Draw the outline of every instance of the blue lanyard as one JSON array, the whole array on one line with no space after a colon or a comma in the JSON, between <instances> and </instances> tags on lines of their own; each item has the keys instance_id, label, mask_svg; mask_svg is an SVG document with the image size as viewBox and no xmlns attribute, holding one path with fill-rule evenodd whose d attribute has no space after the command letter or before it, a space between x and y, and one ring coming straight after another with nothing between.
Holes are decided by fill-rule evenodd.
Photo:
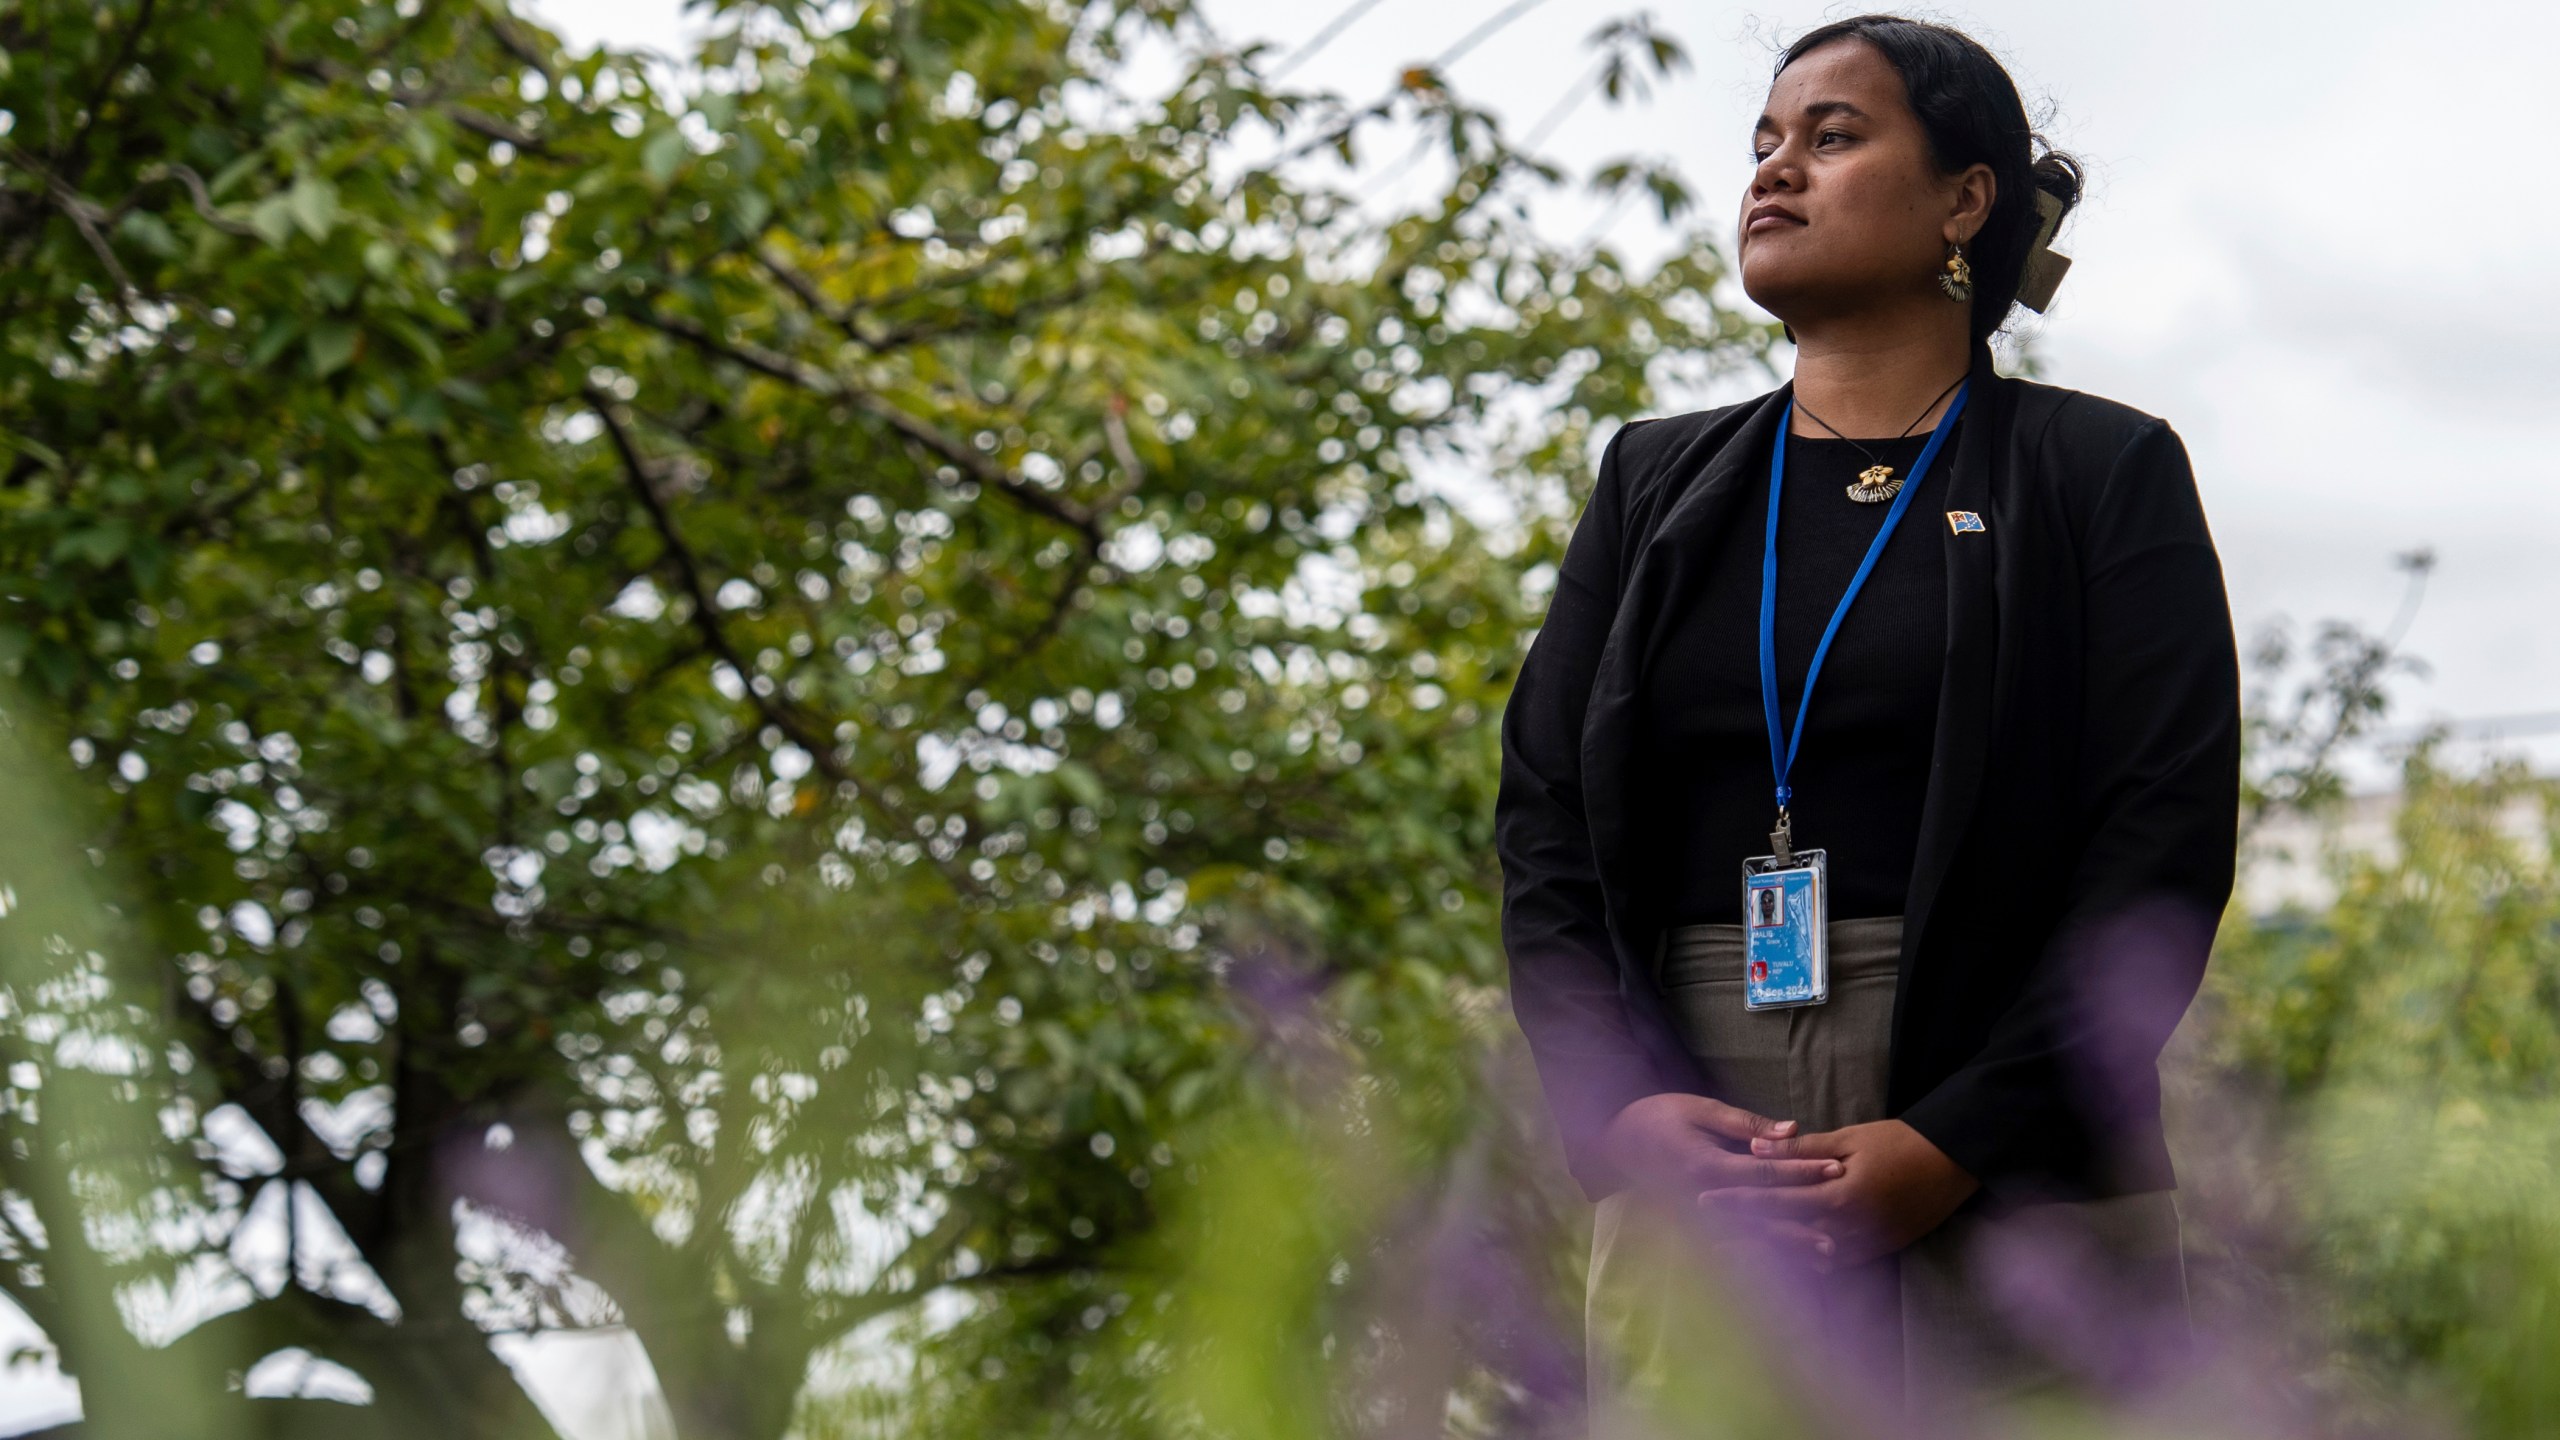
<instances>
[{"instance_id":1,"label":"blue lanyard","mask_svg":"<svg viewBox=\"0 0 2560 1440\"><path fill-rule=\"evenodd\" d=\"M1792 733L1782 737L1774 638L1777 593L1779 517L1787 438L1792 422L1793 402L1782 419L1773 448L1762 581L1759 638L1760 678L1782 831L1792 793L1788 778L1801 740L1805 716L1824 660L1844 620L1965 406L1970 381L1960 387L1923 449L1824 630L1805 677Z\"/></svg>"}]
</instances>

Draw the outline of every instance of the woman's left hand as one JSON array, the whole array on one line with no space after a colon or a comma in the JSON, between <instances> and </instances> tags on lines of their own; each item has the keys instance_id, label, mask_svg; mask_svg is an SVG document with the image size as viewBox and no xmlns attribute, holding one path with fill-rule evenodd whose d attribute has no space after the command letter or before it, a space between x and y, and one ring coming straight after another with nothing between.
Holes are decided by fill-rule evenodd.
<instances>
[{"instance_id":1,"label":"woman's left hand","mask_svg":"<svg viewBox=\"0 0 2560 1440\"><path fill-rule=\"evenodd\" d=\"M1845 1167L1840 1178L1793 1188L1732 1188L1703 1191L1698 1198L1700 1206L1732 1206L1765 1219L1798 1221L1832 1237L1829 1266L1846 1267L1896 1251L1934 1230L1978 1187L1978 1182L1912 1127L1896 1119L1780 1139L1756 1138L1750 1143L1753 1156L1783 1159L1837 1158Z\"/></svg>"}]
</instances>

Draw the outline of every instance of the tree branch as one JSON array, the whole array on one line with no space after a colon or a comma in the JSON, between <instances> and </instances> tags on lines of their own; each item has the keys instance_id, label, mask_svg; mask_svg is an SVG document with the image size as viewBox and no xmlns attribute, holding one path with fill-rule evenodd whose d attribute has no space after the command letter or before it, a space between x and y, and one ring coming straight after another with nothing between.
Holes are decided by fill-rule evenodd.
<instances>
[{"instance_id":1,"label":"tree branch","mask_svg":"<svg viewBox=\"0 0 2560 1440\"><path fill-rule=\"evenodd\" d=\"M981 665L954 688L961 696L993 685L1029 660L1058 633L1075 602L1084 590L1090 553L1066 562L1066 573L1049 600L1044 613L1031 629L1013 641L1007 654Z\"/></svg>"},{"instance_id":2,"label":"tree branch","mask_svg":"<svg viewBox=\"0 0 2560 1440\"><path fill-rule=\"evenodd\" d=\"M731 342L720 339L692 322L643 309L630 312L641 324L684 341L712 355L736 363L749 370L821 396L839 397L847 393L834 377L825 372L744 341Z\"/></svg>"},{"instance_id":3,"label":"tree branch","mask_svg":"<svg viewBox=\"0 0 2560 1440\"><path fill-rule=\"evenodd\" d=\"M812 757L813 764L833 782L851 787L855 794L904 831L912 832L912 819L838 759L835 737L778 696L759 693L753 683L757 674L736 649L718 619L718 611L698 561L657 492L651 471L610 398L589 386L583 397L602 423L625 474L627 484L649 516L691 607L691 618L708 648L744 681L748 700L766 719ZM936 867L959 893L971 894L980 888L958 867L936 858Z\"/></svg>"},{"instance_id":4,"label":"tree branch","mask_svg":"<svg viewBox=\"0 0 2560 1440\"><path fill-rule=\"evenodd\" d=\"M441 93L404 87L391 90L390 99L413 108L441 113L463 129L495 142L503 142L526 154L549 154L549 147L541 136L528 133L468 106L447 102ZM281 69L332 86L358 85L361 79L347 68L327 60L305 60L279 55L275 58ZM549 69L536 63L534 67L549 75Z\"/></svg>"},{"instance_id":5,"label":"tree branch","mask_svg":"<svg viewBox=\"0 0 2560 1440\"><path fill-rule=\"evenodd\" d=\"M547 148L541 139L467 106L454 105L444 108L444 112L458 127L494 142L505 143L517 150L529 154L544 154Z\"/></svg>"},{"instance_id":6,"label":"tree branch","mask_svg":"<svg viewBox=\"0 0 2560 1440\"><path fill-rule=\"evenodd\" d=\"M193 209L203 222L222 233L241 238L258 238L254 227L222 217L216 209L206 182L195 170L183 163L164 166L162 178L178 178L189 193Z\"/></svg>"},{"instance_id":7,"label":"tree branch","mask_svg":"<svg viewBox=\"0 0 2560 1440\"><path fill-rule=\"evenodd\" d=\"M494 38L501 48L520 62L542 74L547 81L556 81L556 75L548 59L533 48L529 41L517 32L502 11L486 11L485 15Z\"/></svg>"},{"instance_id":8,"label":"tree branch","mask_svg":"<svg viewBox=\"0 0 2560 1440\"><path fill-rule=\"evenodd\" d=\"M132 64L155 13L156 0L141 0L134 19L115 58L99 74L83 110L81 123L65 149L57 158L68 161L64 168L76 177L85 170L86 146L116 79Z\"/></svg>"},{"instance_id":9,"label":"tree branch","mask_svg":"<svg viewBox=\"0 0 2560 1440\"><path fill-rule=\"evenodd\" d=\"M881 352L977 332L996 326L1017 327L1023 319L1073 304L1099 291L1109 272L1099 268L1059 290L1000 311L979 307L960 306L967 320L891 328L878 335L864 334L851 312L829 303L810 278L765 247L754 251L755 259L809 310L865 349ZM919 285L874 301L873 310L886 310L936 290L963 288L1010 257L1000 255L966 271L941 277L933 287ZM1137 266L1161 251L1161 243L1151 237L1136 256L1120 263Z\"/></svg>"},{"instance_id":10,"label":"tree branch","mask_svg":"<svg viewBox=\"0 0 2560 1440\"><path fill-rule=\"evenodd\" d=\"M69 182L31 155L12 144L0 143L0 159L26 170L43 185L49 202L69 219L115 281L121 298L130 299L139 293L133 281L97 227L97 222L111 218L108 211L77 191Z\"/></svg>"},{"instance_id":11,"label":"tree branch","mask_svg":"<svg viewBox=\"0 0 2560 1440\"><path fill-rule=\"evenodd\" d=\"M883 397L844 384L830 374L746 342L727 342L690 322L643 309L632 313L639 322L758 373L822 396L848 399L884 422L912 444L936 456L986 488L1002 494L1018 506L1068 527L1098 548L1103 538L1098 518L1008 469Z\"/></svg>"}]
</instances>

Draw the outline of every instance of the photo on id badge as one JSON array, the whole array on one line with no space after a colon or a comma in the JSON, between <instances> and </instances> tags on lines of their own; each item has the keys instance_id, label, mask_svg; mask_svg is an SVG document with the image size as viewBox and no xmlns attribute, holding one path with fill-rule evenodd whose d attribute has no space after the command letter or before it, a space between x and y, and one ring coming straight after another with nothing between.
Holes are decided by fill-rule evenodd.
<instances>
[{"instance_id":1,"label":"photo on id badge","mask_svg":"<svg viewBox=\"0 0 2560 1440\"><path fill-rule=\"evenodd\" d=\"M1817 850L1796 852L1782 862L1773 856L1756 857L1745 865L1746 1008L1754 1010L1824 1003L1827 998L1826 855Z\"/></svg>"}]
</instances>

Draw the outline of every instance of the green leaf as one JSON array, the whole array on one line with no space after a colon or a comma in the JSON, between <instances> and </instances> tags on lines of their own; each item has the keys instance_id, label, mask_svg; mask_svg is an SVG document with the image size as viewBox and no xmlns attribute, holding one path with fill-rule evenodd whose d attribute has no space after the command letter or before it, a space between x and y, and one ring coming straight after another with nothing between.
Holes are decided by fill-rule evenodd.
<instances>
[{"instance_id":1,"label":"green leaf","mask_svg":"<svg viewBox=\"0 0 2560 1440\"><path fill-rule=\"evenodd\" d=\"M1080 805L1093 806L1101 803L1106 792L1099 778L1090 767L1080 762L1069 761L1059 765L1054 772L1056 780Z\"/></svg>"},{"instance_id":2,"label":"green leaf","mask_svg":"<svg viewBox=\"0 0 2560 1440\"><path fill-rule=\"evenodd\" d=\"M421 431L442 430L447 422L447 413L442 397L432 390L422 390L411 393L401 407L401 418Z\"/></svg>"},{"instance_id":3,"label":"green leaf","mask_svg":"<svg viewBox=\"0 0 2560 1440\"><path fill-rule=\"evenodd\" d=\"M1204 1071L1192 1071L1181 1075L1175 1079L1168 1092L1167 1107L1174 1118L1187 1118L1197 1111L1215 1082L1215 1075Z\"/></svg>"},{"instance_id":4,"label":"green leaf","mask_svg":"<svg viewBox=\"0 0 2560 1440\"><path fill-rule=\"evenodd\" d=\"M229 192L232 187L262 167L267 157L261 150L252 149L244 152L213 175L208 182L208 192L218 200Z\"/></svg>"},{"instance_id":5,"label":"green leaf","mask_svg":"<svg viewBox=\"0 0 2560 1440\"><path fill-rule=\"evenodd\" d=\"M51 471L61 472L64 463L61 455L50 447L32 437L21 435L0 426L0 443L4 443L10 448L35 460Z\"/></svg>"},{"instance_id":6,"label":"green leaf","mask_svg":"<svg viewBox=\"0 0 2560 1440\"><path fill-rule=\"evenodd\" d=\"M1120 1102L1132 1117L1142 1120L1148 1115L1150 1108L1143 1093L1130 1077L1117 1066L1107 1065L1100 1069L1100 1077L1104 1085Z\"/></svg>"},{"instance_id":7,"label":"green leaf","mask_svg":"<svg viewBox=\"0 0 2560 1440\"><path fill-rule=\"evenodd\" d=\"M369 327L398 341L418 359L431 365L440 360L443 352L431 333L404 313L394 311L384 314L369 314L366 321Z\"/></svg>"},{"instance_id":8,"label":"green leaf","mask_svg":"<svg viewBox=\"0 0 2560 1440\"><path fill-rule=\"evenodd\" d=\"M1676 174L1666 170L1658 170L1647 177L1648 188L1657 200L1661 219L1667 223L1675 220L1690 207L1693 201L1689 191Z\"/></svg>"},{"instance_id":9,"label":"green leaf","mask_svg":"<svg viewBox=\"0 0 2560 1440\"><path fill-rule=\"evenodd\" d=\"M161 217L151 211L138 209L128 213L117 226L118 233L162 260L176 259L185 252L175 233Z\"/></svg>"},{"instance_id":10,"label":"green leaf","mask_svg":"<svg viewBox=\"0 0 2560 1440\"><path fill-rule=\"evenodd\" d=\"M287 196L292 220L314 241L325 240L339 218L340 212L339 192L332 182L313 176L305 176L297 179Z\"/></svg>"},{"instance_id":11,"label":"green leaf","mask_svg":"<svg viewBox=\"0 0 2560 1440\"><path fill-rule=\"evenodd\" d=\"M689 149L681 133L672 127L660 128L647 142L642 155L642 168L653 184L662 189L666 186L689 153Z\"/></svg>"},{"instance_id":12,"label":"green leaf","mask_svg":"<svg viewBox=\"0 0 2560 1440\"><path fill-rule=\"evenodd\" d=\"M130 541L126 554L127 565L137 589L146 594L156 592L165 577L169 556L169 547L155 537L146 534Z\"/></svg>"},{"instance_id":13,"label":"green leaf","mask_svg":"<svg viewBox=\"0 0 2560 1440\"><path fill-rule=\"evenodd\" d=\"M1060 1066L1071 1066L1076 1062L1081 1048L1068 1028L1055 1021L1041 1021L1031 1026L1030 1030L1048 1053L1052 1062Z\"/></svg>"},{"instance_id":14,"label":"green leaf","mask_svg":"<svg viewBox=\"0 0 2560 1440\"><path fill-rule=\"evenodd\" d=\"M291 196L279 194L270 196L256 204L248 213L247 222L270 246L281 247L290 236L295 222Z\"/></svg>"},{"instance_id":15,"label":"green leaf","mask_svg":"<svg viewBox=\"0 0 2560 1440\"><path fill-rule=\"evenodd\" d=\"M56 542L51 551L54 561L84 560L94 567L102 569L112 564L123 554L130 539L130 531L122 521L110 521L72 531Z\"/></svg>"},{"instance_id":16,"label":"green leaf","mask_svg":"<svg viewBox=\"0 0 2560 1440\"><path fill-rule=\"evenodd\" d=\"M268 322L250 353L249 362L253 368L262 368L272 362L301 331L300 323L289 315L277 315Z\"/></svg>"},{"instance_id":17,"label":"green leaf","mask_svg":"<svg viewBox=\"0 0 2560 1440\"><path fill-rule=\"evenodd\" d=\"M355 357L361 342L361 332L356 325L342 320L328 320L311 327L308 340L308 354L315 377L324 378L347 365Z\"/></svg>"}]
</instances>

